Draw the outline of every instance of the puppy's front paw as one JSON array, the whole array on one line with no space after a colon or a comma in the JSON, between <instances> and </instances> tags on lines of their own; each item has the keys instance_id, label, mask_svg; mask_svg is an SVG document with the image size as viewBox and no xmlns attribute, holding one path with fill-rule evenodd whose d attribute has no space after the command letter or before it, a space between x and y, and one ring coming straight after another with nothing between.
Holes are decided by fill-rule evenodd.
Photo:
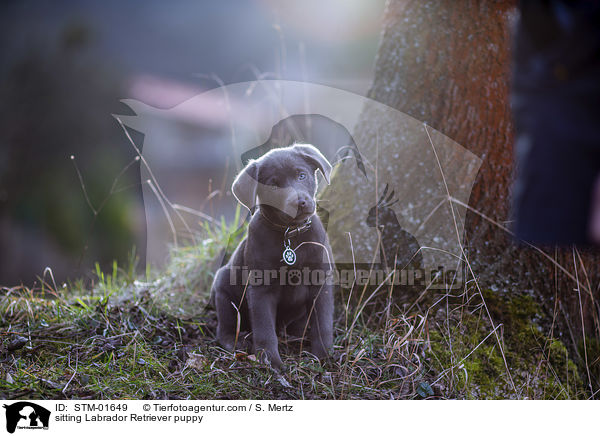
<instances>
[{"instance_id":1,"label":"puppy's front paw","mask_svg":"<svg viewBox=\"0 0 600 436\"><path fill-rule=\"evenodd\" d=\"M218 337L217 340L221 347L229 351L234 351L235 337L226 336L224 337Z\"/></svg>"},{"instance_id":2,"label":"puppy's front paw","mask_svg":"<svg viewBox=\"0 0 600 436\"><path fill-rule=\"evenodd\" d=\"M273 368L276 372L280 372L284 370L284 365L279 355L273 353L269 353L265 350L259 350L256 354L259 361Z\"/></svg>"},{"instance_id":3,"label":"puppy's front paw","mask_svg":"<svg viewBox=\"0 0 600 436\"><path fill-rule=\"evenodd\" d=\"M218 343L225 349L232 352L232 351L236 350L251 351L251 345L246 338L239 337L236 342L235 336L225 336L217 338Z\"/></svg>"},{"instance_id":4,"label":"puppy's front paw","mask_svg":"<svg viewBox=\"0 0 600 436\"><path fill-rule=\"evenodd\" d=\"M311 353L316 357L320 360L319 361L323 363L329 360L330 356L330 350L322 344L318 343L312 345L311 349Z\"/></svg>"}]
</instances>

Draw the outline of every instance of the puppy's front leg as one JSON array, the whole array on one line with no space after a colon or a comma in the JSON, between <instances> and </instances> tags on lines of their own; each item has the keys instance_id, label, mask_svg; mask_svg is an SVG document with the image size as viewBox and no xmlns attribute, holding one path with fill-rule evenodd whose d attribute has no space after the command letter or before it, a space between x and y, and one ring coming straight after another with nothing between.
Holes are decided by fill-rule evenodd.
<instances>
[{"instance_id":1,"label":"puppy's front leg","mask_svg":"<svg viewBox=\"0 0 600 436\"><path fill-rule=\"evenodd\" d=\"M242 294L237 289L230 284L230 272L229 267L223 267L217 271L213 285L212 294L214 298L218 321L216 337L219 343L226 349L230 351L234 350L236 343L235 344L237 325L237 312L236 307L242 306L238 298L232 300L232 295Z\"/></svg>"},{"instance_id":2,"label":"puppy's front leg","mask_svg":"<svg viewBox=\"0 0 600 436\"><path fill-rule=\"evenodd\" d=\"M311 287L311 295L312 309L310 313L310 331L311 347L312 353L320 359L327 358L330 351L333 345L333 286L324 283L322 286L315 286Z\"/></svg>"},{"instance_id":3,"label":"puppy's front leg","mask_svg":"<svg viewBox=\"0 0 600 436\"><path fill-rule=\"evenodd\" d=\"M275 291L266 287L248 287L248 300L255 355L263 352L271 365L274 369L278 369L282 367L283 363L278 351L278 342L276 332L276 319L277 295Z\"/></svg>"}]
</instances>

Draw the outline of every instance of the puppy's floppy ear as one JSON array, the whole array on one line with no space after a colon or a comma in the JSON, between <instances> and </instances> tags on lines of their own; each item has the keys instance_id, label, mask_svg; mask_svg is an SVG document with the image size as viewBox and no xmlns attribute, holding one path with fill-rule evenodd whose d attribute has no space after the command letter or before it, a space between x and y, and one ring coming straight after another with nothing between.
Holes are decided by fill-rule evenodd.
<instances>
[{"instance_id":1,"label":"puppy's floppy ear","mask_svg":"<svg viewBox=\"0 0 600 436\"><path fill-rule=\"evenodd\" d=\"M293 147L295 151L301 155L309 164L313 165L320 170L326 180L327 184L330 184L330 175L332 170L332 166L321 152L317 148L312 145L308 144L295 144Z\"/></svg>"},{"instance_id":2,"label":"puppy's floppy ear","mask_svg":"<svg viewBox=\"0 0 600 436\"><path fill-rule=\"evenodd\" d=\"M258 165L256 161L250 161L246 167L238 174L232 185L232 192L235 197L240 203L251 211L256 205L256 201L258 182Z\"/></svg>"}]
</instances>

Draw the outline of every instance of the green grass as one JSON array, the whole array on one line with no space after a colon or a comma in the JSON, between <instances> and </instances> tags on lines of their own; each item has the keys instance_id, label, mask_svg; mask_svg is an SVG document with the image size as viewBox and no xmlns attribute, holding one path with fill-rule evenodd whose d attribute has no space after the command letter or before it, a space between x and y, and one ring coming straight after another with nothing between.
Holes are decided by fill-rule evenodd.
<instances>
[{"instance_id":1,"label":"green grass","mask_svg":"<svg viewBox=\"0 0 600 436\"><path fill-rule=\"evenodd\" d=\"M220 348L215 340L216 316L209 304L209 290L219 254L227 244L230 231L238 227L239 216L231 226L222 223L206 227L200 244L173 248L171 259L165 270L136 275L135 252L124 269L115 263L111 271L96 270L96 278L89 284L78 281L59 289L49 277L38 288L3 288L0 297L0 398L67 399L374 399L469 398L585 398L580 375L565 345L541 325L541 310L530 297L515 293L514 298L489 291L479 292L472 282L459 291L431 293L409 312L405 300L382 288L366 307L354 299L347 301L347 290L336 295L335 345L331 361L321 363L294 342L281 341L280 346L286 369L281 376L244 352L230 353ZM233 245L242 237L243 229L233 235Z\"/></svg>"}]
</instances>

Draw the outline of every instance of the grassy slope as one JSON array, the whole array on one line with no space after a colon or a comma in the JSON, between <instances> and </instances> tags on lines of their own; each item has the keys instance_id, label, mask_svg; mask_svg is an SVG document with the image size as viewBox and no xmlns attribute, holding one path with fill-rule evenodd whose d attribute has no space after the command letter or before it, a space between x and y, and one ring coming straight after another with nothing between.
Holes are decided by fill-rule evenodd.
<instances>
[{"instance_id":1,"label":"grassy slope","mask_svg":"<svg viewBox=\"0 0 600 436\"><path fill-rule=\"evenodd\" d=\"M115 267L109 276L98 270L91 286L75 283L59 289L52 282L39 289L3 288L0 297L0 398L189 399L401 399L424 398L586 398L580 375L565 346L539 318L540 310L529 296L478 290L474 280L458 291L431 293L416 304L412 293L381 287L368 304L364 303L373 289L355 290L351 299L343 289L336 297L335 349L331 361L322 364L302 349L300 343L283 340L280 345L287 368L282 377L244 353L230 354L219 347L214 338L216 316L207 304L215 257L225 245L228 228L225 224L208 230L201 245L174 249L170 265L162 272L136 278L133 262L126 271Z\"/></svg>"}]
</instances>

